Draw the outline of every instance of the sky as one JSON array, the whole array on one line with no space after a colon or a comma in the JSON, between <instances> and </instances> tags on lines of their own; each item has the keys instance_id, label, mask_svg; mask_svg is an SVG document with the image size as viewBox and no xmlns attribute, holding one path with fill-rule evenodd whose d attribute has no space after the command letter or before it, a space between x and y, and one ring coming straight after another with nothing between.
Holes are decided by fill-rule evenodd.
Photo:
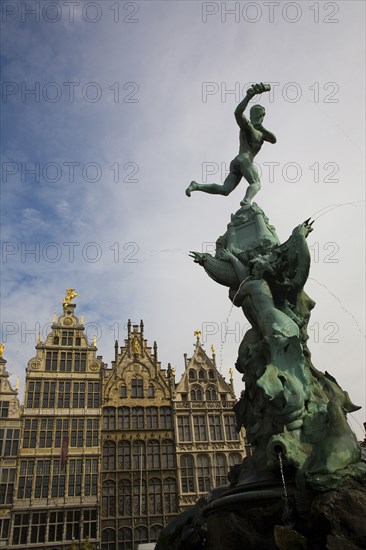
<instances>
[{"instance_id":1,"label":"sky","mask_svg":"<svg viewBox=\"0 0 366 550\"><path fill-rule=\"evenodd\" d=\"M222 183L231 161L238 153L238 129L232 112L253 82L271 83L271 91L253 99L266 107L265 126L277 135L277 144L265 144L256 159L263 187L255 199L276 229L282 243L297 225L311 216L316 222L308 241L313 262L305 291L317 302L309 324L309 343L315 368L331 373L362 409L347 418L360 439L365 415L365 234L364 219L365 53L364 38L365 4L361 1L316 2L82 1L2 1L1 113L2 117L1 178L1 337L13 385L19 375L22 399L27 362L33 357L38 332L44 341L55 312L60 316L66 287L78 291L76 315L84 314L88 337L97 336L98 352L110 366L116 338L122 346L128 318L137 323L143 318L149 346L156 340L163 368L170 362L176 369L177 382L183 371L183 353L193 354L194 330L199 328L207 353L214 344L218 367L226 378L235 363L239 344L248 324L239 308L232 308L225 287L215 284L189 256L189 251L211 251L246 192L244 180L229 197L195 193L189 198L183 193L191 180ZM237 396L244 387L238 372L233 377Z\"/></svg>"}]
</instances>

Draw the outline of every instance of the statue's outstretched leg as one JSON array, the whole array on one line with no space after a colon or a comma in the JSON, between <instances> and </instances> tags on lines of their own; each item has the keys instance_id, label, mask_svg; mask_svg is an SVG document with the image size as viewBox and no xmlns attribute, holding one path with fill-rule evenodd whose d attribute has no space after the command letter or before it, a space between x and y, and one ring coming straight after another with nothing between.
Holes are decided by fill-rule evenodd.
<instances>
[{"instance_id":1,"label":"statue's outstretched leg","mask_svg":"<svg viewBox=\"0 0 366 550\"><path fill-rule=\"evenodd\" d=\"M236 188L242 177L241 173L237 171L231 171L226 178L222 185L214 183L208 184L202 184L192 181L188 188L187 188L185 192L188 197L190 197L192 191L200 191L205 192L211 194L218 194L227 196Z\"/></svg>"}]
</instances>

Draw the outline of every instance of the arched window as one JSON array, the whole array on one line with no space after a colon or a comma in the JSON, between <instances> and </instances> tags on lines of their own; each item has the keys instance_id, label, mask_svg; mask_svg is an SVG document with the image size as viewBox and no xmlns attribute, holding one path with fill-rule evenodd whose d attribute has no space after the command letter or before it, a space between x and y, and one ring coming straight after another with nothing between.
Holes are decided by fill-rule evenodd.
<instances>
[{"instance_id":1,"label":"arched window","mask_svg":"<svg viewBox=\"0 0 366 550\"><path fill-rule=\"evenodd\" d=\"M135 470L141 470L146 468L145 453L145 443L142 441L135 441L134 443L133 441L132 454L132 468Z\"/></svg>"},{"instance_id":2,"label":"arched window","mask_svg":"<svg viewBox=\"0 0 366 550\"><path fill-rule=\"evenodd\" d=\"M115 550L116 548L116 533L114 529L104 529L102 532L102 550Z\"/></svg>"},{"instance_id":3,"label":"arched window","mask_svg":"<svg viewBox=\"0 0 366 550\"><path fill-rule=\"evenodd\" d=\"M160 525L153 525L150 529L150 541L154 542L158 540L161 530L162 532L163 527Z\"/></svg>"},{"instance_id":4,"label":"arched window","mask_svg":"<svg viewBox=\"0 0 366 550\"><path fill-rule=\"evenodd\" d=\"M126 398L127 396L127 389L126 385L121 385L121 398Z\"/></svg>"},{"instance_id":5,"label":"arched window","mask_svg":"<svg viewBox=\"0 0 366 550\"><path fill-rule=\"evenodd\" d=\"M243 460L242 456L238 453L230 453L228 459L228 461L229 469L235 465L238 464L240 465L241 464Z\"/></svg>"},{"instance_id":6,"label":"arched window","mask_svg":"<svg viewBox=\"0 0 366 550\"><path fill-rule=\"evenodd\" d=\"M115 430L115 408L113 407L107 407L103 409L103 429L106 430Z\"/></svg>"},{"instance_id":7,"label":"arched window","mask_svg":"<svg viewBox=\"0 0 366 550\"><path fill-rule=\"evenodd\" d=\"M148 469L155 469L160 468L160 446L159 441L156 440L148 441L147 448Z\"/></svg>"},{"instance_id":8,"label":"arched window","mask_svg":"<svg viewBox=\"0 0 366 550\"><path fill-rule=\"evenodd\" d=\"M209 459L207 455L199 455L197 459L197 470L198 486L199 492L207 492L211 489L210 474L210 466Z\"/></svg>"},{"instance_id":9,"label":"arched window","mask_svg":"<svg viewBox=\"0 0 366 550\"><path fill-rule=\"evenodd\" d=\"M215 473L215 485L217 486L224 485L228 483L227 475L228 471L227 470L225 456L222 454L216 454L218 455L214 455Z\"/></svg>"},{"instance_id":10,"label":"arched window","mask_svg":"<svg viewBox=\"0 0 366 550\"><path fill-rule=\"evenodd\" d=\"M207 402L208 401L216 401L218 398L217 392L215 388L216 387L211 386L206 390L205 394Z\"/></svg>"},{"instance_id":11,"label":"arched window","mask_svg":"<svg viewBox=\"0 0 366 550\"><path fill-rule=\"evenodd\" d=\"M158 427L158 408L156 407L147 407L146 410L146 428L149 429L157 429Z\"/></svg>"},{"instance_id":12,"label":"arched window","mask_svg":"<svg viewBox=\"0 0 366 550\"><path fill-rule=\"evenodd\" d=\"M125 479L119 481L118 486L118 514L121 516L131 516L132 512L132 503L131 482L128 480L123 480Z\"/></svg>"},{"instance_id":13,"label":"arched window","mask_svg":"<svg viewBox=\"0 0 366 550\"><path fill-rule=\"evenodd\" d=\"M162 468L165 469L170 468L174 468L175 464L175 450L173 441L169 440L163 440L162 443Z\"/></svg>"},{"instance_id":14,"label":"arched window","mask_svg":"<svg viewBox=\"0 0 366 550\"><path fill-rule=\"evenodd\" d=\"M124 527L119 529L118 534L118 549L121 550L132 550L132 531L129 527Z\"/></svg>"},{"instance_id":15,"label":"arched window","mask_svg":"<svg viewBox=\"0 0 366 550\"><path fill-rule=\"evenodd\" d=\"M200 386L197 385L192 388L190 393L192 402L193 401L202 401L203 397L202 396L202 390Z\"/></svg>"},{"instance_id":16,"label":"arched window","mask_svg":"<svg viewBox=\"0 0 366 550\"><path fill-rule=\"evenodd\" d=\"M118 446L117 450L118 454L118 469L121 470L130 470L131 468L131 445L129 441L125 441L123 440L118 442Z\"/></svg>"},{"instance_id":17,"label":"arched window","mask_svg":"<svg viewBox=\"0 0 366 550\"><path fill-rule=\"evenodd\" d=\"M181 469L181 473L182 493L190 493L195 492L194 473L194 461L192 455L188 455L182 456L180 461Z\"/></svg>"},{"instance_id":18,"label":"arched window","mask_svg":"<svg viewBox=\"0 0 366 550\"><path fill-rule=\"evenodd\" d=\"M213 370L209 370L208 374L208 378L212 380L215 379L215 374Z\"/></svg>"},{"instance_id":19,"label":"arched window","mask_svg":"<svg viewBox=\"0 0 366 550\"><path fill-rule=\"evenodd\" d=\"M102 492L102 516L107 517L116 517L116 490L115 481L108 480L103 483Z\"/></svg>"},{"instance_id":20,"label":"arched window","mask_svg":"<svg viewBox=\"0 0 366 550\"><path fill-rule=\"evenodd\" d=\"M132 429L136 430L143 429L144 427L144 409L141 407L133 407L132 410Z\"/></svg>"},{"instance_id":21,"label":"arched window","mask_svg":"<svg viewBox=\"0 0 366 550\"><path fill-rule=\"evenodd\" d=\"M200 369L199 374L199 379L204 380L206 379L206 374L204 370L202 369Z\"/></svg>"},{"instance_id":22,"label":"arched window","mask_svg":"<svg viewBox=\"0 0 366 550\"><path fill-rule=\"evenodd\" d=\"M147 509L146 508L146 479L138 479L134 481L133 488L133 511L134 515L139 516L146 513Z\"/></svg>"},{"instance_id":23,"label":"arched window","mask_svg":"<svg viewBox=\"0 0 366 550\"><path fill-rule=\"evenodd\" d=\"M177 493L176 480L172 477L164 479L163 484L163 489L164 509L166 514L173 513L177 513Z\"/></svg>"},{"instance_id":24,"label":"arched window","mask_svg":"<svg viewBox=\"0 0 366 550\"><path fill-rule=\"evenodd\" d=\"M196 372L192 369L190 369L188 374L189 378L189 380L195 380L196 378Z\"/></svg>"},{"instance_id":25,"label":"arched window","mask_svg":"<svg viewBox=\"0 0 366 550\"><path fill-rule=\"evenodd\" d=\"M149 398L153 398L155 395L155 389L153 385L151 383L148 387L148 396Z\"/></svg>"},{"instance_id":26,"label":"arched window","mask_svg":"<svg viewBox=\"0 0 366 550\"><path fill-rule=\"evenodd\" d=\"M118 429L121 430L129 430L130 428L130 408L128 407L119 407L118 410Z\"/></svg>"},{"instance_id":27,"label":"arched window","mask_svg":"<svg viewBox=\"0 0 366 550\"><path fill-rule=\"evenodd\" d=\"M148 535L148 528L144 526L139 526L135 528L134 533L135 544L138 544L145 543L149 542Z\"/></svg>"},{"instance_id":28,"label":"arched window","mask_svg":"<svg viewBox=\"0 0 366 550\"><path fill-rule=\"evenodd\" d=\"M116 468L116 446L114 442L112 441L105 441L103 445L103 469L108 471L117 469Z\"/></svg>"},{"instance_id":29,"label":"arched window","mask_svg":"<svg viewBox=\"0 0 366 550\"><path fill-rule=\"evenodd\" d=\"M162 489L160 480L154 478L149 481L149 513L150 515L154 514L158 514L162 513Z\"/></svg>"},{"instance_id":30,"label":"arched window","mask_svg":"<svg viewBox=\"0 0 366 550\"><path fill-rule=\"evenodd\" d=\"M171 407L163 406L165 407L160 407L160 429L171 429L172 427L172 409Z\"/></svg>"}]
</instances>

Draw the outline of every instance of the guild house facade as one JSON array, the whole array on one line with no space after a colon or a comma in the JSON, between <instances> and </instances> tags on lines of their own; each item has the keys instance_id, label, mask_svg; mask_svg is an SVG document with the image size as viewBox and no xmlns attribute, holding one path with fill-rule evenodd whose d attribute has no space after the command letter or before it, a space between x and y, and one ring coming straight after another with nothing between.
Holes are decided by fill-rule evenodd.
<instances>
[{"instance_id":1,"label":"guild house facade","mask_svg":"<svg viewBox=\"0 0 366 550\"><path fill-rule=\"evenodd\" d=\"M174 517L216 486L226 484L228 470L235 464L241 462L245 454L243 433L236 433L233 405L236 401L231 374L228 383L217 369L214 350L209 358L201 343L199 330L195 332L196 339L192 356L184 355L184 371L178 380L170 363L163 369L158 359L158 348L156 342L149 346L142 321L138 324L127 323L127 336L122 346L116 341L111 369L98 354L95 340L90 344L85 333L83 321L75 315L74 290L69 288L63 302L63 314L56 318L45 341L37 343L35 356L27 363L24 404L20 406L16 392L9 384L2 347L0 361L0 431L1 439L0 548L31 550L136 550L140 544L156 541L162 528Z\"/></svg>"}]
</instances>

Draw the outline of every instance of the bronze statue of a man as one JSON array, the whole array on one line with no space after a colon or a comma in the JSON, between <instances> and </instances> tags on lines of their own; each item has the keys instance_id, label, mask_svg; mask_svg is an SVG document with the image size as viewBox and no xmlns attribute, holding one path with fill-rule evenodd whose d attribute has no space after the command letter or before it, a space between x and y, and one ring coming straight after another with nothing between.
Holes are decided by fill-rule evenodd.
<instances>
[{"instance_id":1,"label":"bronze statue of a man","mask_svg":"<svg viewBox=\"0 0 366 550\"><path fill-rule=\"evenodd\" d=\"M219 194L227 196L236 188L243 176L249 185L241 205L249 205L261 186L259 175L257 170L253 163L254 158L260 150L264 141L267 141L273 144L277 142L275 135L264 128L262 124L265 114L265 108L260 105L254 105L250 110L250 121L245 117L244 112L249 102L255 95L270 90L270 84L259 83L252 86L248 89L245 97L238 105L235 111L235 117L240 129L240 143L239 154L234 158L230 164L230 171L223 184L200 184L193 180L186 190L186 195L190 197L192 191L201 191L212 194Z\"/></svg>"}]
</instances>

